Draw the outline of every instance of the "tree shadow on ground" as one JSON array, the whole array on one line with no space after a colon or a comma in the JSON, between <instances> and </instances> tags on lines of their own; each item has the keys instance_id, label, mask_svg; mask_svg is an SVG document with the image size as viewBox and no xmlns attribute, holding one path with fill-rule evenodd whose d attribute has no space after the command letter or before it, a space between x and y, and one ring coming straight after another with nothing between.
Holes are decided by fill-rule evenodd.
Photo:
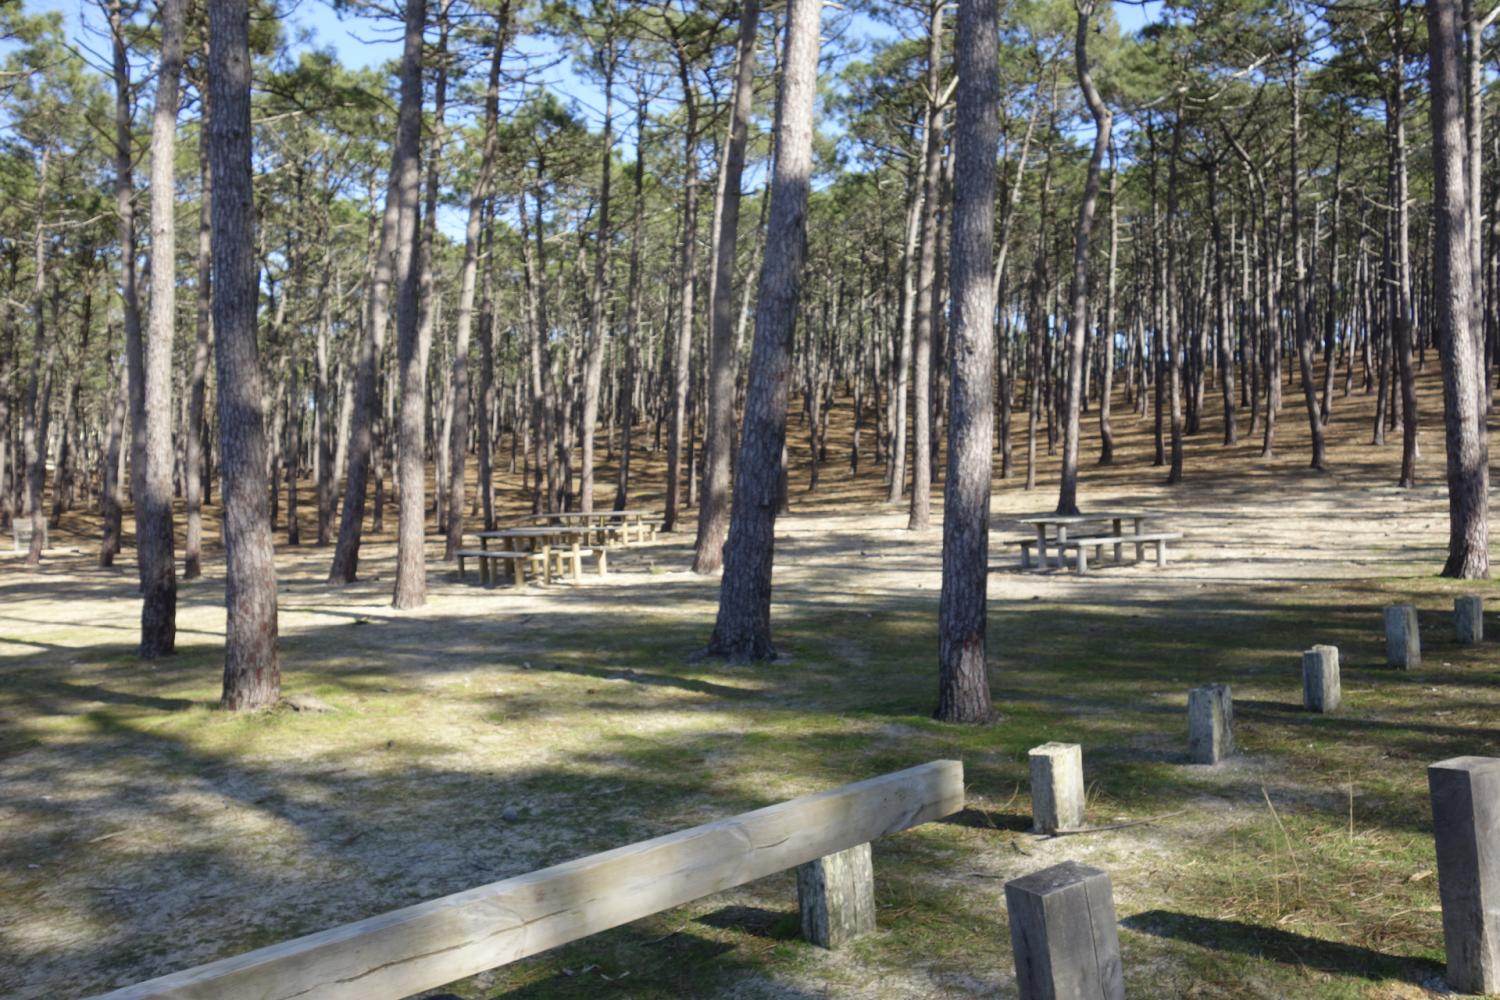
<instances>
[{"instance_id":1,"label":"tree shadow on ground","mask_svg":"<svg viewBox=\"0 0 1500 1000\"><path fill-rule=\"evenodd\" d=\"M1324 940L1277 928L1231 920L1163 910L1151 910L1124 918L1120 925L1139 933L1188 943L1212 950L1236 953L1333 974L1359 977L1371 980L1401 980L1420 984L1441 973L1443 967L1430 960L1387 953L1356 945Z\"/></svg>"}]
</instances>

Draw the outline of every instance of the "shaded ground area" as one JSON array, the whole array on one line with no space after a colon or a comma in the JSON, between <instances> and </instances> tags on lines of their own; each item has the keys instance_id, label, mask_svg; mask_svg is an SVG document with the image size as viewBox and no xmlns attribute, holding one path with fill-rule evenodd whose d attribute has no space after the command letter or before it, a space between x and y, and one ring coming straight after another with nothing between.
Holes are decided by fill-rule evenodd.
<instances>
[{"instance_id":1,"label":"shaded ground area","mask_svg":"<svg viewBox=\"0 0 1500 1000\"><path fill-rule=\"evenodd\" d=\"M875 844L880 931L844 953L823 953L797 941L794 878L784 873L449 988L465 997L1014 997L1001 882L1068 857L1105 867L1113 876L1132 997L1427 997L1441 982L1441 940L1424 773L1426 763L1461 753L1500 755L1500 690L1494 646L1459 647L1452 642L1451 596L1491 588L1435 579L1447 533L1439 434L1427 432L1419 489L1393 490L1397 447L1368 448L1363 398L1337 401L1330 474L1305 472L1297 409L1283 411L1278 460L1258 460L1259 441L1222 450L1212 425L1190 443L1187 484L1168 490L1150 464L1149 426L1123 413L1120 466L1085 472L1085 507L1147 507L1190 535L1178 563L1165 569L1107 566L1087 579L1016 571L1013 517L1052 505L1053 466L1033 494L997 480L990 641L998 719L992 727L956 728L932 724L941 531L906 533L904 512L878 503L879 470L851 482L831 458L818 494L798 493L778 535L776 630L785 659L748 669L693 659L710 629L718 583L688 574L692 530L612 559L611 577L517 594L460 583L432 546L432 603L413 613L387 607L395 551L387 535L366 546L365 580L347 589L324 585L329 551L305 547L279 553L286 690L318 697L333 710L232 717L215 711L223 620L215 557L204 580L183 585L178 657L152 665L135 660L134 565L99 571L75 534L36 572L0 560L0 995L33 998L86 994L771 802L942 756L965 760L970 806L962 815ZM1053 738L1083 744L1091 824L1153 821L1107 832L1045 840L1030 834L1025 750ZM1187 690L1212 680L1233 684L1240 755L1215 770L1185 763ZM1346 711L1330 718L1301 712L1298 652L1317 641L1341 647ZM1382 666L1380 607L1412 599L1422 612L1423 669L1403 675Z\"/></svg>"}]
</instances>

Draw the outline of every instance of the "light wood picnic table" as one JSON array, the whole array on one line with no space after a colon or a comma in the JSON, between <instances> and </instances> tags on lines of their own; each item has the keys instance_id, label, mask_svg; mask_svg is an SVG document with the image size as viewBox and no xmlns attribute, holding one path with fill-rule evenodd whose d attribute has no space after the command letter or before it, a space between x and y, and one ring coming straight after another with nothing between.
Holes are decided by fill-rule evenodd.
<instances>
[{"instance_id":1,"label":"light wood picnic table","mask_svg":"<svg viewBox=\"0 0 1500 1000\"><path fill-rule=\"evenodd\" d=\"M646 519L654 513L646 510L628 509L622 510L570 511L526 515L521 521L536 524L551 522L561 523L582 522L585 527L597 532L601 543L607 541L606 533L609 528L618 527L625 542L629 544L631 529L635 530L637 541L645 542L648 528Z\"/></svg>"},{"instance_id":2,"label":"light wood picnic table","mask_svg":"<svg viewBox=\"0 0 1500 1000\"><path fill-rule=\"evenodd\" d=\"M1123 532L1124 521L1133 522L1132 534L1141 535L1144 522L1153 515L1147 512L1135 511L1106 511L1091 513L1082 513L1075 515L1041 514L1018 518L1019 523L1033 526L1037 532L1038 567L1045 570L1049 565L1049 543L1056 551L1056 567L1064 566L1064 549L1070 529L1092 524L1110 523L1112 527L1111 535L1123 538L1115 547L1116 560L1120 560L1122 543L1130 537ZM1049 527L1053 532L1053 537L1048 537Z\"/></svg>"},{"instance_id":3,"label":"light wood picnic table","mask_svg":"<svg viewBox=\"0 0 1500 1000\"><path fill-rule=\"evenodd\" d=\"M556 525L540 525L475 532L480 541L482 549L488 549L488 540L493 539L503 541L506 548L514 550L517 542L524 542L534 551L540 548L545 558L550 561L553 557L553 542L567 547L570 576L575 583L581 578L581 544L589 539L593 529Z\"/></svg>"}]
</instances>

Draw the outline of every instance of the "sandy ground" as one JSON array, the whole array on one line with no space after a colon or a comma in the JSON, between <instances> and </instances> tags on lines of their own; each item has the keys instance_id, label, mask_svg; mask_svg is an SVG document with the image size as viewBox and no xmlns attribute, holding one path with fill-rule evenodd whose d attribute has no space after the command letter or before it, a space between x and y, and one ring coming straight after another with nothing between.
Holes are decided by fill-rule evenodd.
<instances>
[{"instance_id":1,"label":"sandy ground","mask_svg":"<svg viewBox=\"0 0 1500 1000\"><path fill-rule=\"evenodd\" d=\"M724 814L727 802L780 798L825 786L821 775L748 766L730 754L701 788L677 791L661 816L627 803L640 780L627 747L676 746L714 767L714 739L750 728L733 699L775 702L774 682L756 671L721 671L678 683L640 684L628 629L640 621L708 634L718 582L690 574L691 522L683 532L612 557L610 576L518 594L459 582L433 545L428 606L408 613L389 609L394 549L387 538L367 546L360 584L336 589L322 582L330 552L306 546L277 555L289 690L311 690L336 708L326 717L286 713L252 730L209 709L224 618L218 561L181 590L178 658L143 668L129 655L137 611L129 554L111 571L91 566L92 540L65 532L38 571L0 551L0 672L16 685L0 703L0 994L24 1000L96 991L247 948ZM1084 508L1149 510L1158 525L1186 533L1168 568L1104 565L1087 577L1019 572L1014 549L992 546L991 606L1143 605L1162 615L1208 591L1226 605L1261 588L1320 587L1331 581L1429 577L1440 563L1448 531L1439 453L1424 456L1418 489L1393 488L1397 446L1366 447L1362 412L1335 426L1331 473L1305 471L1297 406L1287 403L1278 459L1259 461L1257 442L1220 450L1215 425L1190 442L1187 483L1170 488L1149 464L1144 426L1126 415L1120 466L1085 470ZM793 494L793 512L778 523L775 619L810 613L869 617L934 606L940 585L940 530L906 532L904 510L874 500L875 478L840 486L842 457L826 469L824 494ZM1112 868L1122 914L1148 911L1169 896L1160 874L1178 863L1180 826L1167 822L1074 839L1017 838L934 876L967 898L1066 855ZM910 965L903 979L833 954L767 974L750 961L733 990L742 997L1011 996L1008 948L999 942L968 971ZM1050 508L1056 481L1048 464L1036 492L996 480L995 538L1023 535L1014 518ZM1256 807L1227 796L1201 800L1194 828L1263 819ZM1267 763L1244 758L1210 780L1252 785ZM738 890L695 912L758 901L786 885ZM1010 788L975 788L977 802L999 806L1014 796ZM1164 966L1158 995L1195 995ZM1362 996L1427 996L1417 984ZM1250 982L1238 996L1286 995ZM898 746L900 725L869 739Z\"/></svg>"}]
</instances>

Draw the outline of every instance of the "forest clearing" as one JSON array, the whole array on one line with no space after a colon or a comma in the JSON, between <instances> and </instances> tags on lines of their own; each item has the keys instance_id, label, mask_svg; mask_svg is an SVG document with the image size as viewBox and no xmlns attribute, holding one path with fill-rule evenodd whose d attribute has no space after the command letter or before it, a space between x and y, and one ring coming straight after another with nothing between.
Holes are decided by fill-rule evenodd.
<instances>
[{"instance_id":1,"label":"forest clearing","mask_svg":"<svg viewBox=\"0 0 1500 1000\"><path fill-rule=\"evenodd\" d=\"M792 445L792 512L779 521L776 617L786 656L767 668L729 668L696 658L716 601L716 581L689 573L691 529L618 558L609 577L515 594L434 572L428 606L399 614L388 607L392 533L370 538L370 577L353 589L326 585L324 550L278 548L285 690L323 702L328 710L229 716L214 709L223 616L213 572L183 589L178 655L151 665L133 655L129 567L101 570L74 549L94 529L81 518L54 538L62 552L32 573L5 561L0 799L5 996L83 995L928 758L965 761L966 811L875 845L878 933L841 952L801 943L789 872L446 988L462 997L1015 997L999 886L1065 856L1107 868L1114 882L1129 996L1205 997L1437 997L1443 950L1424 775L1427 762L1497 747L1491 646L1456 646L1447 620L1453 598L1476 584L1434 578L1447 524L1435 442L1425 442L1416 489L1393 489L1388 470L1400 447L1359 441L1370 400L1352 395L1330 435L1330 472L1304 471L1293 429L1284 459L1261 462L1255 446L1189 439L1204 468L1170 489L1152 472L1148 421L1123 417L1117 466L1088 473L1089 504L1170 508L1189 536L1171 569L1108 567L1086 578L1018 573L1009 554L990 582L995 724L956 728L931 721L930 649L940 578L938 530L908 533L903 509L883 505L879 476L830 479L809 495L806 449ZM1031 834L1025 751L1052 739L1083 745L1090 825L1160 821L1071 838ZM1186 691L1216 679L1234 684L1238 754L1214 769L1187 764ZM1298 655L1315 641L1337 644L1343 657L1345 709L1325 718L1301 710ZM1424 665L1405 675L1383 665L1380 607L1410 599L1423 617ZM1001 530L1056 484L1055 460L1045 460L1036 492L996 479L995 518ZM833 453L848 453L851 412L842 400L829 435ZM506 507L525 508L518 481L501 478ZM645 503L659 499L659 467L646 466Z\"/></svg>"},{"instance_id":2,"label":"forest clearing","mask_svg":"<svg viewBox=\"0 0 1500 1000\"><path fill-rule=\"evenodd\" d=\"M1491 594L1489 437L1500 380L1500 139L1493 0L858 0L27 0L0 4L0 534L0 864L0 995L28 1000L479 1000L483 998L1401 998L1500 994L1500 694L1484 604Z\"/></svg>"}]
</instances>

